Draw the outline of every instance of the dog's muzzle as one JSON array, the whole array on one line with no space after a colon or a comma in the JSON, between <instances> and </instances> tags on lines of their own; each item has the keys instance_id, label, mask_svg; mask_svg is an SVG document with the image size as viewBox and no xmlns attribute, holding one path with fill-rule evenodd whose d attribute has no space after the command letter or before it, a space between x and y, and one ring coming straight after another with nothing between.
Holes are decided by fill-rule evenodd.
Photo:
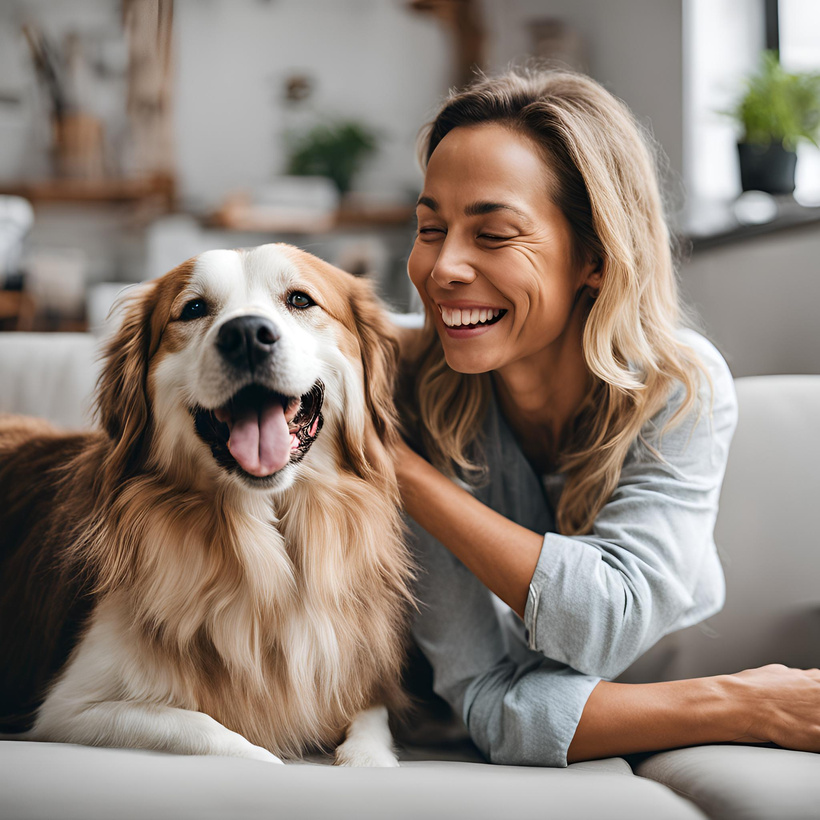
<instances>
[{"instance_id":1,"label":"dog's muzzle","mask_svg":"<svg viewBox=\"0 0 820 820\"><path fill-rule=\"evenodd\" d=\"M274 323L265 317L250 315L230 319L218 329L215 345L221 357L243 386L223 405L214 409L192 408L197 435L208 444L217 463L253 483L265 483L285 467L302 459L321 430L324 386L320 380L303 396L287 396L271 388L271 360L280 334Z\"/></svg>"}]
</instances>

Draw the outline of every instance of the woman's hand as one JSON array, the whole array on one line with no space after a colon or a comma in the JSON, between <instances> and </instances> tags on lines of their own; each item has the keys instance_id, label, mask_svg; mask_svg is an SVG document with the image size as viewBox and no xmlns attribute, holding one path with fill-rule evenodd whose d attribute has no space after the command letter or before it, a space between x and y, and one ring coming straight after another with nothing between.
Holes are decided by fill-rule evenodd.
<instances>
[{"instance_id":1,"label":"woman's hand","mask_svg":"<svg viewBox=\"0 0 820 820\"><path fill-rule=\"evenodd\" d=\"M820 752L820 669L796 669L777 664L772 664L725 677L725 684L737 708L737 736L729 739L738 742L772 742L783 747L806 751Z\"/></svg>"}]
</instances>

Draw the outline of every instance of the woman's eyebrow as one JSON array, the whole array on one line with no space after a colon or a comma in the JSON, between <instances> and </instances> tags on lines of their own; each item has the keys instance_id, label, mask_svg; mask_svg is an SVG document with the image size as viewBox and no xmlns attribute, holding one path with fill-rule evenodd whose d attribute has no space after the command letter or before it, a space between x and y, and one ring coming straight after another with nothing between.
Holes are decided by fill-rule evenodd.
<instances>
[{"instance_id":1,"label":"woman's eyebrow","mask_svg":"<svg viewBox=\"0 0 820 820\"><path fill-rule=\"evenodd\" d=\"M529 220L526 214L517 208L508 204L489 201L477 201L466 206L464 212L466 216L477 216L491 213L502 210L510 211L521 218ZM438 202L431 197L422 194L417 201L417 206L423 205L436 213L438 210Z\"/></svg>"},{"instance_id":2,"label":"woman's eyebrow","mask_svg":"<svg viewBox=\"0 0 820 820\"><path fill-rule=\"evenodd\" d=\"M470 216L475 216L487 214L502 210L509 211L527 220L527 216L522 211L509 204L487 201L479 201L468 205L465 209L465 215Z\"/></svg>"}]
</instances>

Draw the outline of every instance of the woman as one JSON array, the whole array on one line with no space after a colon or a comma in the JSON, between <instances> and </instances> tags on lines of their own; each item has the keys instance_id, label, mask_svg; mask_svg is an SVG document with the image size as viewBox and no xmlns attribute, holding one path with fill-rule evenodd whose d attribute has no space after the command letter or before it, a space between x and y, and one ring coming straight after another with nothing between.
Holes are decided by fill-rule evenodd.
<instances>
[{"instance_id":1,"label":"woman","mask_svg":"<svg viewBox=\"0 0 820 820\"><path fill-rule=\"evenodd\" d=\"M493 762L557 766L578 760L717 741L772 741L795 748L820 750L820 674L776 666L713 678L641 685L609 683L664 634L701 621L723 606L723 578L713 539L718 496L737 414L732 377L714 346L682 324L670 247L653 163L645 140L625 106L587 77L561 72L533 72L486 79L449 99L421 138L426 177L418 208L418 233L409 262L409 275L425 303L426 329L408 344L408 430L427 459L404 447L396 464L423 569L415 638L434 668L434 687L464 719L476 744Z\"/></svg>"}]
</instances>

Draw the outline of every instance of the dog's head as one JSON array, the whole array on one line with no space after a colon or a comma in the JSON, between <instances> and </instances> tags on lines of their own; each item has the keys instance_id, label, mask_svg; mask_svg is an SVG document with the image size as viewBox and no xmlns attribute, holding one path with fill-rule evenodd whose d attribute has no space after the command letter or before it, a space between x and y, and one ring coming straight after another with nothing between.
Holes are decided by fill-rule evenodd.
<instances>
[{"instance_id":1,"label":"dog's head","mask_svg":"<svg viewBox=\"0 0 820 820\"><path fill-rule=\"evenodd\" d=\"M334 460L334 465L368 476L372 463L372 445L389 447L396 435L392 393L397 347L391 328L367 283L287 245L267 245L252 249L207 251L145 286L129 300L122 325L109 344L96 400L101 423L114 443L110 463L117 472L153 467L188 481L220 481L244 488L278 492L293 483L302 461Z\"/></svg>"}]
</instances>

